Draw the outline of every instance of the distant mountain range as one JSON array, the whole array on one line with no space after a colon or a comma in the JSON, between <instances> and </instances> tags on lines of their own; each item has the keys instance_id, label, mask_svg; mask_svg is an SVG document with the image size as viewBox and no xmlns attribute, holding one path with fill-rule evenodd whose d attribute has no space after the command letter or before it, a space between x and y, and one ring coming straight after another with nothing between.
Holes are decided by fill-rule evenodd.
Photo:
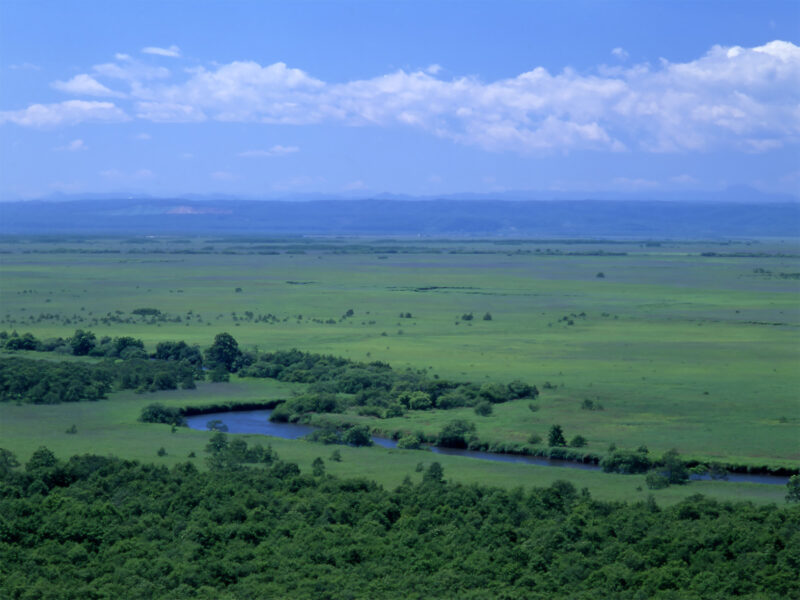
<instances>
[{"instance_id":1,"label":"distant mountain range","mask_svg":"<svg viewBox=\"0 0 800 600\"><path fill-rule=\"evenodd\" d=\"M352 199L248 200L217 198L124 198L104 196L99 198L6 202L0 204L0 235L59 234L98 234L164 235L213 234L429 236L579 238L702 239L773 237L800 237L800 204L788 197L778 201L728 201L701 199L689 202L647 200L593 199L532 200L500 195L493 199L465 195L458 198L408 200L389 198Z\"/></svg>"}]
</instances>

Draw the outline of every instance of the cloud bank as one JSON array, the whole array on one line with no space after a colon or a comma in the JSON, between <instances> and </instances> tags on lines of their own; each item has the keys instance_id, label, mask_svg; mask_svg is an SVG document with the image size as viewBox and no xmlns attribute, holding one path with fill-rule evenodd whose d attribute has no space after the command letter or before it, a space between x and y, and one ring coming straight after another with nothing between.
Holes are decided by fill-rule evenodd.
<instances>
[{"instance_id":1,"label":"cloud bank","mask_svg":"<svg viewBox=\"0 0 800 600\"><path fill-rule=\"evenodd\" d=\"M51 84L55 89L77 96L102 96L125 99L123 104L77 100L0 112L0 121L35 127L65 125L86 121L118 121L134 118L158 123L214 121L290 125L310 125L333 122L349 126L412 127L459 143L487 150L537 154L580 150L670 152L697 152L721 147L759 153L797 142L800 135L800 48L789 42L774 41L754 48L713 46L706 54L690 62L604 66L582 74L568 68L554 74L540 66L511 78L488 82L475 77L439 78L442 70L437 64L417 71L400 70L374 78L335 83L326 82L281 62L265 65L249 61L187 69L176 77L167 69L138 62L127 55L118 55L118 62L96 65L90 72ZM179 58L180 50L174 46L167 48L144 48L143 53ZM622 60L628 53L618 47L611 52ZM124 91L111 86L127 86Z\"/></svg>"}]
</instances>

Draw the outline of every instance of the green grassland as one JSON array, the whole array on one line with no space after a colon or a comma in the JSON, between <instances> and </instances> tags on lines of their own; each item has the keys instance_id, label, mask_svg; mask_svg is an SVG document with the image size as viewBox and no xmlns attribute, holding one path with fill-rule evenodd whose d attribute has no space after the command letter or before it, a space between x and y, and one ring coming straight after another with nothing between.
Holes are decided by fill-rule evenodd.
<instances>
[{"instance_id":1,"label":"green grassland","mask_svg":"<svg viewBox=\"0 0 800 600\"><path fill-rule=\"evenodd\" d=\"M370 421L371 426L434 432L451 418L464 417L476 422L481 440L525 441L532 432L544 436L552 423L561 423L568 438L579 433L588 439L587 451L602 453L613 443L624 449L646 444L654 454L676 447L685 457L742 464L797 467L800 462L800 303L800 252L795 242L725 243L605 243L462 241L267 240L142 238L127 240L4 240L0 245L0 329L30 332L41 338L70 335L77 328L90 329L99 336L138 336L152 349L158 341L181 339L207 347L217 332L230 331L244 348L267 350L293 348L428 370L443 377L481 382L523 379L542 390L537 413L520 401L497 406L492 417L478 417L470 410L417 412L398 419ZM203 447L203 434L134 423L143 396L116 394L107 402L69 406L0 407L3 444L17 448L22 457L43 442L59 453L93 450L150 459L162 444L169 453L163 460L178 460ZM392 483L401 480L419 460L416 453L344 449L345 457L365 456L330 467ZM521 468L527 474L547 470L439 456L449 476L496 483L518 481ZM642 481L594 473L569 473L616 498L629 496ZM304 442L274 441L277 450L302 464L329 450ZM151 323L130 313L139 307L159 308L170 320ZM35 428L52 414L66 419L52 436ZM240 381L221 395L247 397L254 382ZM692 483L692 491L725 490L739 489L734 484ZM180 397L177 403L198 404L213 393L204 387L191 399ZM553 468L535 477L543 483L565 474ZM585 398L604 406L602 411L581 410ZM59 434L75 421L79 435ZM273 315L267 322L256 320L259 315ZM662 495L685 493L669 488ZM349 308L355 316L341 319ZM102 429L108 419L115 428Z\"/></svg>"},{"instance_id":2,"label":"green grassland","mask_svg":"<svg viewBox=\"0 0 800 600\"><path fill-rule=\"evenodd\" d=\"M88 453L110 455L167 465L190 461L201 469L205 468L205 446L211 434L180 427L173 432L171 426L136 422L142 407L154 402L176 407L209 405L227 401L241 402L264 401L283 397L297 384L236 379L230 384L200 384L196 391L172 391L153 394L118 393L104 401L44 406L30 405L3 405L0 423L2 446L12 448L24 461L43 443L59 457ZM407 475L417 482L421 477L416 465L437 461L444 467L446 478L466 483L481 483L505 488L547 486L558 480L568 480L578 488L588 487L595 498L609 500L644 500L652 493L661 504L672 504L698 492L721 500L748 500L758 503L782 503L785 492L784 486L705 481L695 481L687 485L652 491L645 486L644 475L620 475L581 470L484 461L423 451L362 447L328 446L303 440L291 440L253 435L243 435L247 443L270 443L282 459L297 463L304 472L311 472L311 462L318 457L325 459L326 471L334 475L364 477L390 488L400 485ZM342 457L341 463L329 460L333 449L338 449ZM65 433L74 423L78 431L74 434ZM161 447L167 452L163 457L156 454Z\"/></svg>"}]
</instances>

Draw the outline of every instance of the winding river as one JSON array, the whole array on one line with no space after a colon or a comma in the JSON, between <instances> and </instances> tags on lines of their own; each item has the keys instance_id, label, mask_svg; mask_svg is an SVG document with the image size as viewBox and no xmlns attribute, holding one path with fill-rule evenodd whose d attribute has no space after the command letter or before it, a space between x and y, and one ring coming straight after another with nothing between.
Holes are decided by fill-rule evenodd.
<instances>
[{"instance_id":1,"label":"winding river","mask_svg":"<svg viewBox=\"0 0 800 600\"><path fill-rule=\"evenodd\" d=\"M273 423L269 419L272 410L261 410L233 411L202 414L186 417L187 426L196 430L206 430L208 421L219 420L227 426L230 433L267 435L287 439L299 439L315 430L313 426L288 423ZM438 454L462 456L474 459L513 463L522 463L534 465L597 471L601 470L599 466L570 461L520 455L491 453L462 449L444 448L432 446L430 450ZM780 485L785 485L789 477L766 475L729 473L727 481ZM373 442L379 446L391 449L397 447L397 441L388 438L373 437ZM692 480L709 480L709 476L692 475Z\"/></svg>"}]
</instances>

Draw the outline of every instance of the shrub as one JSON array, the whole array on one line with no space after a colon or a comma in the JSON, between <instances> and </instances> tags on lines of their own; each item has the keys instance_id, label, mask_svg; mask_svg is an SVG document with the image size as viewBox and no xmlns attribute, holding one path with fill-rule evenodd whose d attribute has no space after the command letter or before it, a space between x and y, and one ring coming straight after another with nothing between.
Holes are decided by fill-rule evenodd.
<instances>
[{"instance_id":1,"label":"shrub","mask_svg":"<svg viewBox=\"0 0 800 600\"><path fill-rule=\"evenodd\" d=\"M145 423L158 423L174 425L185 425L185 421L178 408L169 408L159 403L155 403L149 405L142 409L141 413L138 420Z\"/></svg>"},{"instance_id":2,"label":"shrub","mask_svg":"<svg viewBox=\"0 0 800 600\"><path fill-rule=\"evenodd\" d=\"M486 417L491 415L493 411L493 405L489 402L483 401L475 406L474 410L477 415Z\"/></svg>"},{"instance_id":3,"label":"shrub","mask_svg":"<svg viewBox=\"0 0 800 600\"><path fill-rule=\"evenodd\" d=\"M444 447L461 448L467 448L470 440L474 435L476 429L474 424L461 418L447 423L440 432L437 439L439 445Z\"/></svg>"},{"instance_id":4,"label":"shrub","mask_svg":"<svg viewBox=\"0 0 800 600\"><path fill-rule=\"evenodd\" d=\"M549 432L548 439L548 445L551 447L561 447L566 446L566 441L561 426L556 424L552 426Z\"/></svg>"},{"instance_id":5,"label":"shrub","mask_svg":"<svg viewBox=\"0 0 800 600\"><path fill-rule=\"evenodd\" d=\"M613 472L626 474L645 473L651 466L651 462L647 455L641 452L636 452L624 450L612 450L609 455L603 458L600 464L604 472Z\"/></svg>"},{"instance_id":6,"label":"shrub","mask_svg":"<svg viewBox=\"0 0 800 600\"><path fill-rule=\"evenodd\" d=\"M420 449L421 445L418 435L410 434L402 437L398 440L397 447L401 449Z\"/></svg>"},{"instance_id":7,"label":"shrub","mask_svg":"<svg viewBox=\"0 0 800 600\"><path fill-rule=\"evenodd\" d=\"M587 443L586 439L582 435L577 435L569 442L569 446L576 448L584 447Z\"/></svg>"},{"instance_id":8,"label":"shrub","mask_svg":"<svg viewBox=\"0 0 800 600\"><path fill-rule=\"evenodd\" d=\"M662 489L668 487L670 484L669 478L663 473L657 470L652 470L647 473L646 478L646 484L649 489Z\"/></svg>"},{"instance_id":9,"label":"shrub","mask_svg":"<svg viewBox=\"0 0 800 600\"><path fill-rule=\"evenodd\" d=\"M343 440L347 445L358 446L369 446L373 445L373 441L372 441L369 428L365 425L358 425L350 428L344 433Z\"/></svg>"},{"instance_id":10,"label":"shrub","mask_svg":"<svg viewBox=\"0 0 800 600\"><path fill-rule=\"evenodd\" d=\"M543 438L539 435L534 433L529 436L527 442L532 445L537 445L541 443Z\"/></svg>"}]
</instances>

